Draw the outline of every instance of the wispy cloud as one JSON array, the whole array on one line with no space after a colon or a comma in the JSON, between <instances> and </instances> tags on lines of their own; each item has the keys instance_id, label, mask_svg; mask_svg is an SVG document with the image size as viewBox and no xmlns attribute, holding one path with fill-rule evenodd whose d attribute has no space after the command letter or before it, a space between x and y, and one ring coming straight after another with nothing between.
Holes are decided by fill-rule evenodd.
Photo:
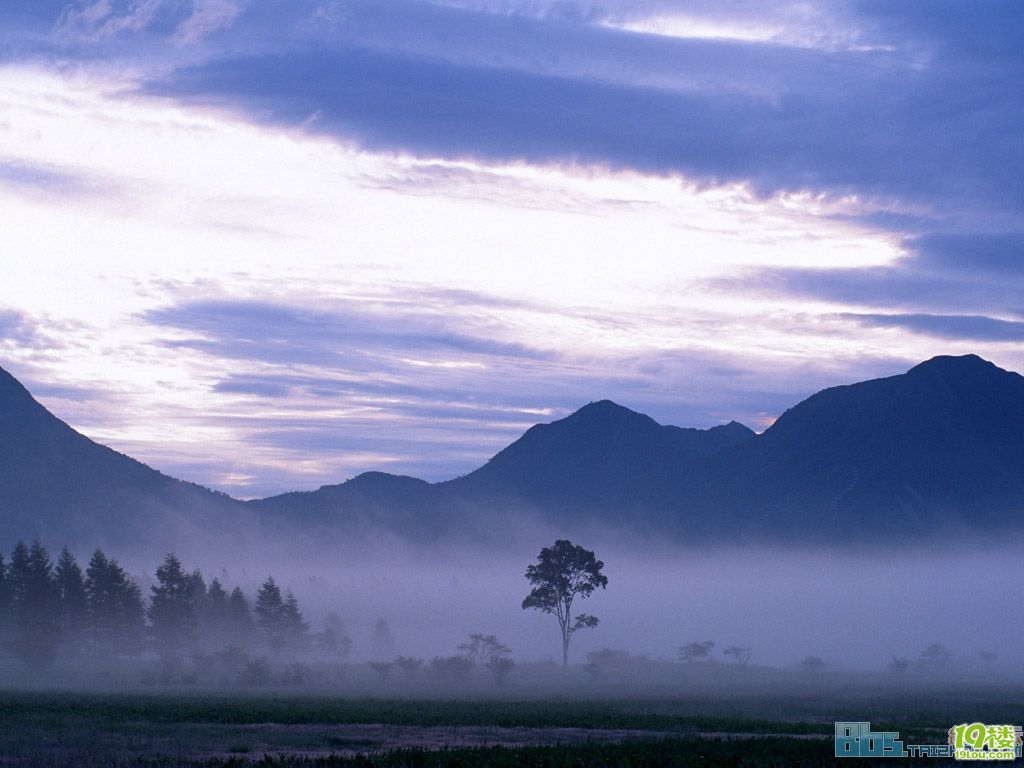
<instances>
[{"instance_id":1,"label":"wispy cloud","mask_svg":"<svg viewBox=\"0 0 1024 768\"><path fill-rule=\"evenodd\" d=\"M37 324L25 314L16 310L0 308L0 342L13 342L17 344L29 346L36 341L38 335Z\"/></svg>"},{"instance_id":2,"label":"wispy cloud","mask_svg":"<svg viewBox=\"0 0 1024 768\"><path fill-rule=\"evenodd\" d=\"M871 327L904 329L930 336L947 339L1008 342L1024 342L1024 322L974 315L896 314L868 314L842 313L841 318Z\"/></svg>"},{"instance_id":3,"label":"wispy cloud","mask_svg":"<svg viewBox=\"0 0 1024 768\"><path fill-rule=\"evenodd\" d=\"M54 26L58 38L80 43L102 43L114 38L148 33L158 38L171 39L181 43L194 43L215 32L231 26L248 4L248 0L80 0L64 4Z\"/></svg>"},{"instance_id":4,"label":"wispy cloud","mask_svg":"<svg viewBox=\"0 0 1024 768\"><path fill-rule=\"evenodd\" d=\"M472 335L453 328L451 322L441 313L418 310L408 306L351 303L324 311L304 310L292 306L246 301L201 301L150 311L144 315L148 322L196 333L194 337L167 341L168 346L196 348L225 357L269 362L322 365L339 363L363 370L369 359L390 358L389 368L399 362L424 357L444 363L447 355L483 355L515 358L548 359L551 353L496 338L500 328L484 324Z\"/></svg>"},{"instance_id":5,"label":"wispy cloud","mask_svg":"<svg viewBox=\"0 0 1024 768\"><path fill-rule=\"evenodd\" d=\"M908 240L906 245L922 269L963 274L981 274L1017 281L1024 281L1024 232L975 233L930 233Z\"/></svg>"},{"instance_id":6,"label":"wispy cloud","mask_svg":"<svg viewBox=\"0 0 1024 768\"><path fill-rule=\"evenodd\" d=\"M115 182L75 167L5 158L0 150L0 193L7 192L51 202L92 202L103 199L116 199L121 197L122 191Z\"/></svg>"},{"instance_id":7,"label":"wispy cloud","mask_svg":"<svg viewBox=\"0 0 1024 768\"><path fill-rule=\"evenodd\" d=\"M711 284L721 290L743 290L767 296L795 296L837 303L894 310L919 310L915 315L1000 315L1012 313L1024 288L1024 266L1021 261L1024 236L1018 233L985 234L929 233L904 240L905 255L891 264L858 268L754 269L741 274L712 279Z\"/></svg>"},{"instance_id":8,"label":"wispy cloud","mask_svg":"<svg viewBox=\"0 0 1024 768\"><path fill-rule=\"evenodd\" d=\"M184 43L193 43L204 38L213 33L232 25L248 4L248 0L192 0L192 14L180 24L176 31L176 37Z\"/></svg>"},{"instance_id":9,"label":"wispy cloud","mask_svg":"<svg viewBox=\"0 0 1024 768\"><path fill-rule=\"evenodd\" d=\"M553 419L593 399L609 397L669 424L706 426L736 418L758 428L818 388L896 372L937 353L975 351L1019 369L1024 203L1024 101L1014 95L1022 65L1019 3L787 2L635 0L294 0L6 0L0 4L0 192L5 243L0 340L5 356L69 421L163 469L246 495L319 485L377 467L440 479L474 468L532 422Z\"/></svg>"},{"instance_id":10,"label":"wispy cloud","mask_svg":"<svg viewBox=\"0 0 1024 768\"><path fill-rule=\"evenodd\" d=\"M63 35L74 38L79 38L89 41L100 41L123 33L140 32L147 29L156 22L161 13L166 14L172 4L164 0L140 0L136 2L116 2L116 0L95 0L91 2L67 5L58 23L58 31Z\"/></svg>"}]
</instances>

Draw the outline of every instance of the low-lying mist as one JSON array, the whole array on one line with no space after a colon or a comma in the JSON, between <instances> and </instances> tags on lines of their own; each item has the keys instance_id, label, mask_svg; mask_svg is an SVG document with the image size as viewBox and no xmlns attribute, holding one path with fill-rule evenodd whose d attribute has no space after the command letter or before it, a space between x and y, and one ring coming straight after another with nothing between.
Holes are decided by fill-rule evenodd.
<instances>
[{"instance_id":1,"label":"low-lying mist","mask_svg":"<svg viewBox=\"0 0 1024 768\"><path fill-rule=\"evenodd\" d=\"M661 659L677 660L679 647L694 641L715 641L714 659L728 662L719 652L732 644L752 649L751 665L791 665L815 654L835 668L883 669L893 655L916 659L920 651L937 642L950 650L951 660L974 666L984 652L1019 667L1023 623L1018 610L1024 590L1024 569L1018 552L893 552L876 556L817 551L756 549L646 549L579 539L604 562L609 585L573 607L601 618L597 628L578 631L572 639L571 661L583 663L587 652L610 647ZM426 657L451 653L471 633L496 634L522 660L554 660L561 657L555 617L520 608L528 589L523 571L551 541L539 541L533 549L482 553L450 547L424 553L411 546L395 546L353 557L307 561L273 568L303 601L310 618L336 611L344 618L354 640L353 656L368 659L368 643L377 617L385 618L391 628L397 653ZM252 566L243 566L241 581L254 572Z\"/></svg>"},{"instance_id":2,"label":"low-lying mist","mask_svg":"<svg viewBox=\"0 0 1024 768\"><path fill-rule=\"evenodd\" d=\"M186 570L200 569L208 583L215 577L229 590L239 585L251 604L261 583L271 574L284 592L291 590L314 633L323 630L326 617L333 613L353 642L345 663L384 661L399 655L426 659L457 654L471 633L495 635L518 663L561 661L560 633L554 616L520 608L529 587L523 573L542 548L564 537L593 550L603 563L609 586L572 607L600 618L598 627L579 631L571 639L570 664L586 664L589 654L609 648L676 664L682 645L712 640L714 646L698 663L735 664L736 658L722 654L730 645L750 649L749 666L797 667L816 656L830 670L883 671L899 658L909 670L928 668L930 674L1020 669L1023 622L1018 611L1024 589L1024 566L1016 548L888 547L875 552L764 546L691 547L601 531L588 533L555 532L518 529L505 545L447 541L415 542L384 534L327 540L312 537L227 546L197 537L172 545ZM147 598L165 551L106 552L119 559ZM391 643L373 639L382 618L390 631ZM72 549L83 564L90 556L90 548ZM60 542L43 542L59 551Z\"/></svg>"}]
</instances>

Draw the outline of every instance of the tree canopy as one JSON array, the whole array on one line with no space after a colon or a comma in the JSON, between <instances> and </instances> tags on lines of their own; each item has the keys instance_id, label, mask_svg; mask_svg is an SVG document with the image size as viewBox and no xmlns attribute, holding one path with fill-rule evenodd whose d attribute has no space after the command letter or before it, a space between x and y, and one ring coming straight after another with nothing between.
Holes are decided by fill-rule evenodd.
<instances>
[{"instance_id":1,"label":"tree canopy","mask_svg":"<svg viewBox=\"0 0 1024 768\"><path fill-rule=\"evenodd\" d=\"M596 559L595 553L567 540L557 540L553 546L542 548L537 563L529 565L525 576L533 587L522 603L523 610L531 608L555 615L558 621L562 637L563 665L567 666L570 640L573 634L580 629L597 627L599 621L597 617L586 614L572 615L573 604L578 599L588 598L598 587L605 589L609 580L601 573L605 563Z\"/></svg>"}]
</instances>

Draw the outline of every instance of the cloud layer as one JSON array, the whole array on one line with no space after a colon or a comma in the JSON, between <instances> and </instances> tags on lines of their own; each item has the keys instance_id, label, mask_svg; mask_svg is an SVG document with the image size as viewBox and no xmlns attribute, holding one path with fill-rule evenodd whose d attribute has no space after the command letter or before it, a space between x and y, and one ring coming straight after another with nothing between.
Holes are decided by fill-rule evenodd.
<instances>
[{"instance_id":1,"label":"cloud layer","mask_svg":"<svg viewBox=\"0 0 1024 768\"><path fill-rule=\"evenodd\" d=\"M159 467L246 496L339 481L364 469L388 469L440 479L471 470L529 426L606 396L672 424L706 426L736 418L758 428L819 387L900 371L936 353L978 352L1006 367L1024 369L1024 203L1023 10L1018 2L730 2L495 0L295 0L10 0L0 5L0 219L5 235L5 280L0 286L0 360L72 424Z\"/></svg>"}]
</instances>

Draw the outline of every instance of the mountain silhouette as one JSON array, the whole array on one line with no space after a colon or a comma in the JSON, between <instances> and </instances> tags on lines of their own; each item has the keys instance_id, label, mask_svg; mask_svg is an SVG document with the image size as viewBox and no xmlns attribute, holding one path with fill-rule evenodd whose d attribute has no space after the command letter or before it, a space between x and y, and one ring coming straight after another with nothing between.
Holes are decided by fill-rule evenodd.
<instances>
[{"instance_id":1,"label":"mountain silhouette","mask_svg":"<svg viewBox=\"0 0 1024 768\"><path fill-rule=\"evenodd\" d=\"M342 526L345 530L382 528L409 536L425 536L440 532L438 525L439 496L437 486L416 478L380 472L366 472L340 484L323 486L318 490L307 492L292 492L246 503L260 514L264 527L286 532L289 525L298 524L304 527L331 528Z\"/></svg>"},{"instance_id":2,"label":"mountain silhouette","mask_svg":"<svg viewBox=\"0 0 1024 768\"><path fill-rule=\"evenodd\" d=\"M15 378L0 368L0 535L6 539L62 536L61 541L81 541L90 545L166 540L172 545L176 535L195 525L215 523L218 517L241 511L241 503L197 485L173 479L129 457L89 440L44 409Z\"/></svg>"},{"instance_id":3,"label":"mountain silhouette","mask_svg":"<svg viewBox=\"0 0 1024 768\"><path fill-rule=\"evenodd\" d=\"M728 513L739 521L756 511L758 529L802 537L809 532L841 538L852 524L878 532L926 534L933 526L994 529L1005 522L1019 527L1024 517L1024 378L973 355L958 357L936 357L900 375L826 389L790 409L754 441L730 453L706 474L701 496L693 501L699 512Z\"/></svg>"},{"instance_id":4,"label":"mountain silhouette","mask_svg":"<svg viewBox=\"0 0 1024 768\"><path fill-rule=\"evenodd\" d=\"M648 416L640 414L607 400L592 403L559 421L535 426L477 470L446 485L457 495L492 503L505 499L547 510L557 515L589 515L602 510L606 519L621 518L626 521L642 508L651 512L672 501L672 493L700 464L702 459L755 438L755 432L736 422L706 430L687 429L660 425Z\"/></svg>"},{"instance_id":5,"label":"mountain silhouette","mask_svg":"<svg viewBox=\"0 0 1024 768\"><path fill-rule=\"evenodd\" d=\"M10 375L0 370L0 536L24 538L56 532L92 543L119 540L168 540L197 525L214 532L240 521L265 532L383 530L416 538L494 530L529 515L560 525L594 524L643 530L687 540L768 539L835 542L932 537L950 531L993 532L1024 528L1024 378L973 355L934 358L899 375L823 390L790 409L760 435L735 422L705 430L669 427L607 400L590 403L564 419L534 426L477 470L441 484L373 471L321 489L244 502L169 477L87 439L49 413Z\"/></svg>"}]
</instances>

